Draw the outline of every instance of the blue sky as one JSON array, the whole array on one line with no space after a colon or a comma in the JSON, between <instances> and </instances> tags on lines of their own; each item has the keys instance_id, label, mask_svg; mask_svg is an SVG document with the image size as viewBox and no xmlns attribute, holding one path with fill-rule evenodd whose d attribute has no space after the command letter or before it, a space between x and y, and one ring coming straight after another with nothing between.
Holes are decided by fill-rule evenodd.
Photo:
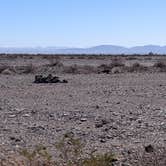
<instances>
[{"instance_id":1,"label":"blue sky","mask_svg":"<svg viewBox=\"0 0 166 166\"><path fill-rule=\"evenodd\" d=\"M58 46L81 47L86 47L104 44L109 44L126 46L130 47L130 46L151 44L166 45L166 0L0 0L0 47L6 46L15 47Z\"/></svg>"}]
</instances>

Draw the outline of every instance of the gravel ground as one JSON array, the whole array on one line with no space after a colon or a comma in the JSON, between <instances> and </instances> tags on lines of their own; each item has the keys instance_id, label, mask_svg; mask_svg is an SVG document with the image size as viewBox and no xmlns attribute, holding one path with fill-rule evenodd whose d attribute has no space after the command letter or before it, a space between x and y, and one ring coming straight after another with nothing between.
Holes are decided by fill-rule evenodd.
<instances>
[{"instance_id":1,"label":"gravel ground","mask_svg":"<svg viewBox=\"0 0 166 166\"><path fill-rule=\"evenodd\" d=\"M73 74L59 75L61 79L66 79L70 82L66 84L34 84L34 75L30 74L24 75L0 75L0 144L11 149L30 147L39 144L43 144L51 148L66 132L72 132L86 142L88 149L94 148L100 151L106 151L110 150L119 155L133 148L139 147L143 145L156 143L166 144L166 73L147 74L145 73L138 74L134 73L126 73L124 74L107 75L101 74Z\"/></svg>"}]
</instances>

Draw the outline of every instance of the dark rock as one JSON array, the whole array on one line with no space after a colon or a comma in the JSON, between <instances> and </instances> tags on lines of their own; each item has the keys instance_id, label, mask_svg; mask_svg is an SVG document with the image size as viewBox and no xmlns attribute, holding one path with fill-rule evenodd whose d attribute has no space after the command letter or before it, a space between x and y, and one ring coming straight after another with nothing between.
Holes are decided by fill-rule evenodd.
<instances>
[{"instance_id":1,"label":"dark rock","mask_svg":"<svg viewBox=\"0 0 166 166\"><path fill-rule=\"evenodd\" d=\"M43 134L43 133L45 130L45 128L41 126L35 126L31 127L28 127L28 128L32 133L39 134Z\"/></svg>"},{"instance_id":2,"label":"dark rock","mask_svg":"<svg viewBox=\"0 0 166 166\"><path fill-rule=\"evenodd\" d=\"M108 69L101 71L101 73L109 74L110 72L110 70L106 70Z\"/></svg>"},{"instance_id":3,"label":"dark rock","mask_svg":"<svg viewBox=\"0 0 166 166\"><path fill-rule=\"evenodd\" d=\"M144 147L145 148L145 152L150 153L151 153L155 150L154 149L152 145L149 145Z\"/></svg>"},{"instance_id":4,"label":"dark rock","mask_svg":"<svg viewBox=\"0 0 166 166\"><path fill-rule=\"evenodd\" d=\"M68 83L68 81L66 80L62 80L62 83Z\"/></svg>"},{"instance_id":5,"label":"dark rock","mask_svg":"<svg viewBox=\"0 0 166 166\"><path fill-rule=\"evenodd\" d=\"M97 104L96 107L96 109L99 109L100 108Z\"/></svg>"},{"instance_id":6,"label":"dark rock","mask_svg":"<svg viewBox=\"0 0 166 166\"><path fill-rule=\"evenodd\" d=\"M11 136L10 139L12 141L17 142L21 142L21 139Z\"/></svg>"},{"instance_id":7,"label":"dark rock","mask_svg":"<svg viewBox=\"0 0 166 166\"><path fill-rule=\"evenodd\" d=\"M81 118L80 121L82 122L86 122L87 120L87 118Z\"/></svg>"},{"instance_id":8,"label":"dark rock","mask_svg":"<svg viewBox=\"0 0 166 166\"><path fill-rule=\"evenodd\" d=\"M102 143L106 143L106 139L100 139L101 144Z\"/></svg>"},{"instance_id":9,"label":"dark rock","mask_svg":"<svg viewBox=\"0 0 166 166\"><path fill-rule=\"evenodd\" d=\"M100 128L109 123L106 119L100 119L102 120L98 120L95 124L95 127L98 128Z\"/></svg>"}]
</instances>

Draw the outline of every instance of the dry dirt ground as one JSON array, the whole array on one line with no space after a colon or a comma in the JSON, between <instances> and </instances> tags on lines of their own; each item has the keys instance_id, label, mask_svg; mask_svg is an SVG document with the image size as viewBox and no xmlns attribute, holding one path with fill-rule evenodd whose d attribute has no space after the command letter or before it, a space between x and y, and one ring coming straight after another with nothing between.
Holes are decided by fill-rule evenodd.
<instances>
[{"instance_id":1,"label":"dry dirt ground","mask_svg":"<svg viewBox=\"0 0 166 166\"><path fill-rule=\"evenodd\" d=\"M159 144L166 145L166 73L123 73L119 74L58 74L60 78L69 80L67 84L34 84L34 74L24 74L0 75L0 144L4 146L8 149L14 150L19 148L32 147L38 144L42 144L47 146L53 151L53 145L67 132L72 132L84 142L86 142L88 149L95 149L99 151L112 151L120 157L123 153L128 153L131 149L151 144ZM78 60L82 64L85 61ZM87 58L86 63L90 63ZM98 60L93 60L94 64Z\"/></svg>"}]
</instances>

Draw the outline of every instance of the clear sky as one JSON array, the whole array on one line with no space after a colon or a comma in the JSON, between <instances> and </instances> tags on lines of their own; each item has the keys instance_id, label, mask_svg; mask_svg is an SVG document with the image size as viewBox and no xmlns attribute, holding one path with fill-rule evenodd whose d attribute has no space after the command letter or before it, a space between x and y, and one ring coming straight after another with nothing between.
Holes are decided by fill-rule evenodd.
<instances>
[{"instance_id":1,"label":"clear sky","mask_svg":"<svg viewBox=\"0 0 166 166\"><path fill-rule=\"evenodd\" d=\"M54 46L85 47L105 44L109 44L127 46L144 45L149 44L166 45L166 0L0 0L0 47L7 46L17 47L34 46L32 47L41 46Z\"/></svg>"}]
</instances>

